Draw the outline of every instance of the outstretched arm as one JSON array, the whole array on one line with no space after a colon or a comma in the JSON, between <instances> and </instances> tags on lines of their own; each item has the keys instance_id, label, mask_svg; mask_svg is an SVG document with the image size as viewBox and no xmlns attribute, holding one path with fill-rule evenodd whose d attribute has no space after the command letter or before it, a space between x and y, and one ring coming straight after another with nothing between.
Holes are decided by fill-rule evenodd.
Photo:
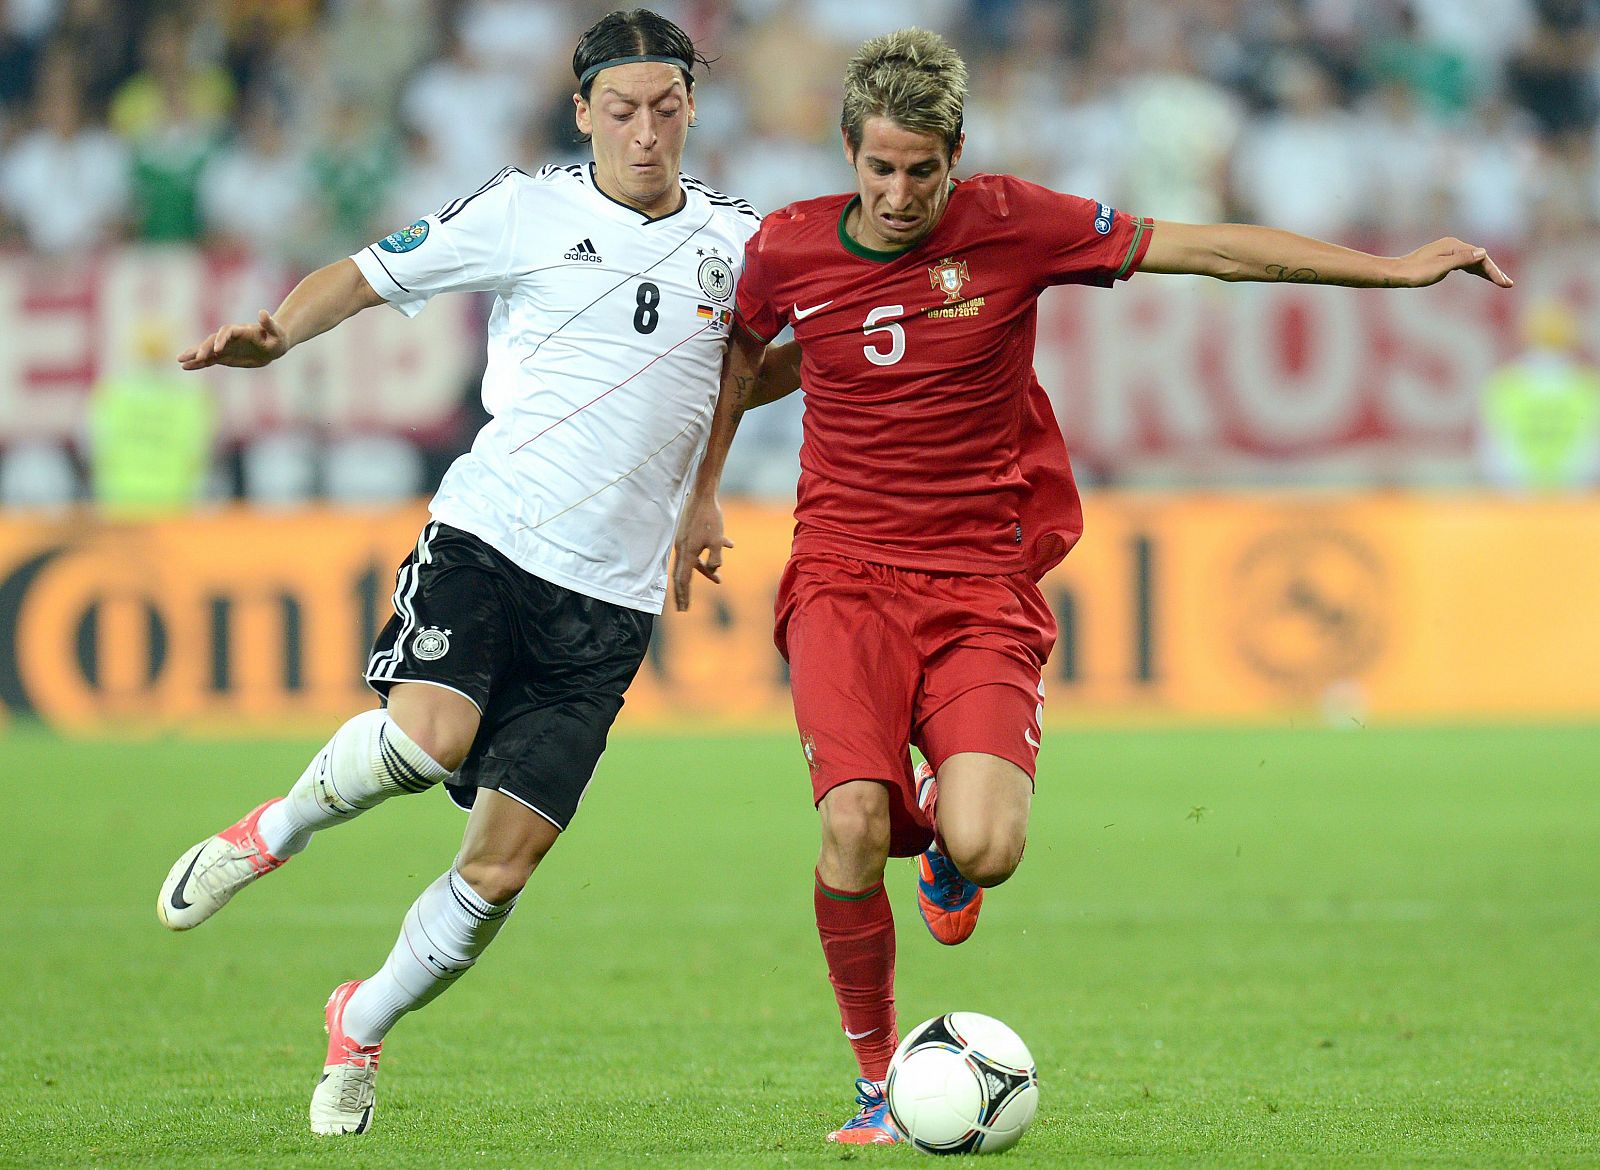
<instances>
[{"instance_id":1,"label":"outstretched arm","mask_svg":"<svg viewBox=\"0 0 1600 1170\"><path fill-rule=\"evenodd\" d=\"M216 365L250 368L261 367L280 357L297 344L322 334L360 311L383 303L383 299L374 291L353 260L346 258L314 271L299 282L273 314L261 309L257 322L226 325L177 357L184 370L197 370Z\"/></svg>"},{"instance_id":2,"label":"outstretched arm","mask_svg":"<svg viewBox=\"0 0 1600 1170\"><path fill-rule=\"evenodd\" d=\"M1400 257L1380 257L1278 229L1244 224L1194 225L1157 221L1148 250L1138 268L1143 272L1205 275L1228 281L1259 281L1388 288L1415 288L1436 284L1452 271L1461 270L1508 289L1513 283L1487 254L1486 250L1453 238L1441 239Z\"/></svg>"}]
</instances>

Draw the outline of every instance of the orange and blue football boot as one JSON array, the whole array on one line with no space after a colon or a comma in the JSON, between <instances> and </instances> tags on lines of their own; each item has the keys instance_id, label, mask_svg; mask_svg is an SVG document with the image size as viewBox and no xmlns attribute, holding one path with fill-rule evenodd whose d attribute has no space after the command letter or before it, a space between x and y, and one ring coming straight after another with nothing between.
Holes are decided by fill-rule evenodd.
<instances>
[{"instance_id":1,"label":"orange and blue football boot","mask_svg":"<svg viewBox=\"0 0 1600 1170\"><path fill-rule=\"evenodd\" d=\"M888 1102L881 1085L866 1078L857 1078L856 1083L856 1101L860 1107L859 1112L838 1129L827 1134L827 1141L844 1144L894 1144L902 1140L889 1115Z\"/></svg>"},{"instance_id":2,"label":"orange and blue football boot","mask_svg":"<svg viewBox=\"0 0 1600 1170\"><path fill-rule=\"evenodd\" d=\"M933 937L942 944L955 945L965 941L975 930L983 898L982 888L965 878L956 867L938 848L935 841L917 859L918 876L917 891L919 912ZM932 825L937 794L937 780L933 770L926 762L917 770L918 804Z\"/></svg>"}]
</instances>

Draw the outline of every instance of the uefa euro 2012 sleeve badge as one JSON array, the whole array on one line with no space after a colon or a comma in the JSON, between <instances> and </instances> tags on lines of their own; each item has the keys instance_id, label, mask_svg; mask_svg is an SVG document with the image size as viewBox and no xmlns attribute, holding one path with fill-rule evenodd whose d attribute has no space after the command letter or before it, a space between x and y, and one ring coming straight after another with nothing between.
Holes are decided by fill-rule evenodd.
<instances>
[{"instance_id":1,"label":"uefa euro 2012 sleeve badge","mask_svg":"<svg viewBox=\"0 0 1600 1170\"><path fill-rule=\"evenodd\" d=\"M379 241L378 246L388 252L398 254L408 252L422 244L429 234L429 226L426 220L419 220L408 227L392 233Z\"/></svg>"},{"instance_id":2,"label":"uefa euro 2012 sleeve badge","mask_svg":"<svg viewBox=\"0 0 1600 1170\"><path fill-rule=\"evenodd\" d=\"M449 651L451 630L430 626L419 631L413 639L411 649L414 657L422 661L434 661L444 656Z\"/></svg>"}]
</instances>

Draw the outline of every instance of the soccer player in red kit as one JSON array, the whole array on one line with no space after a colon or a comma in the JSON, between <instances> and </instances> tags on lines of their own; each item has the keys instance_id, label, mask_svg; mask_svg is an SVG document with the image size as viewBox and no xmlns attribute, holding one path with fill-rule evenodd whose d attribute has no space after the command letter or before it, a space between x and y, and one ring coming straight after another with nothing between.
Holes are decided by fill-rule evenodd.
<instances>
[{"instance_id":1,"label":"soccer player in red kit","mask_svg":"<svg viewBox=\"0 0 1600 1170\"><path fill-rule=\"evenodd\" d=\"M789 662L795 714L823 830L813 905L844 1029L860 1066L859 1112L828 1138L851 1143L897 1142L881 1088L897 1039L893 994L894 924L881 881L888 856L918 856L918 909L937 940L953 945L971 935L984 891L1012 875L1023 853L1041 732L1042 675L1057 629L1036 582L1076 541L1082 520L1061 434L1032 369L1038 297L1051 284L1110 286L1138 271L1373 287L1424 287L1459 268L1508 288L1510 282L1483 250L1448 238L1396 259L1377 257L1261 226L1159 223L1007 176L951 177L961 155L965 65L937 35L913 28L865 42L847 68L842 132L857 191L798 203L770 215L748 243L736 304L742 335L730 354L709 445L679 525L675 579L678 606L685 609L693 570L716 580L726 541L715 488L742 410L804 383L806 399L793 550L777 598L776 644ZM788 325L798 344L761 352ZM928 761L913 771L911 745Z\"/></svg>"}]
</instances>

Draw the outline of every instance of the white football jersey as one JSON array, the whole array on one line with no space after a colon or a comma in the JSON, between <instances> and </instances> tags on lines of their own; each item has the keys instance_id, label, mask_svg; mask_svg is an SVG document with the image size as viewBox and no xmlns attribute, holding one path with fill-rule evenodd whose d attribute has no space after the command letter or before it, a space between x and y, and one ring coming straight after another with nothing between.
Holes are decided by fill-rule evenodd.
<instances>
[{"instance_id":1,"label":"white football jersey","mask_svg":"<svg viewBox=\"0 0 1600 1170\"><path fill-rule=\"evenodd\" d=\"M479 536L530 573L588 596L655 613L663 611L668 557L677 518L713 412L745 240L760 226L754 208L683 175L684 206L654 221L600 192L589 165L546 166L533 177L508 167L482 188L352 256L375 292L410 317L437 293L459 290L494 292L481 397L491 419L448 470L430 506L434 518Z\"/></svg>"}]
</instances>

